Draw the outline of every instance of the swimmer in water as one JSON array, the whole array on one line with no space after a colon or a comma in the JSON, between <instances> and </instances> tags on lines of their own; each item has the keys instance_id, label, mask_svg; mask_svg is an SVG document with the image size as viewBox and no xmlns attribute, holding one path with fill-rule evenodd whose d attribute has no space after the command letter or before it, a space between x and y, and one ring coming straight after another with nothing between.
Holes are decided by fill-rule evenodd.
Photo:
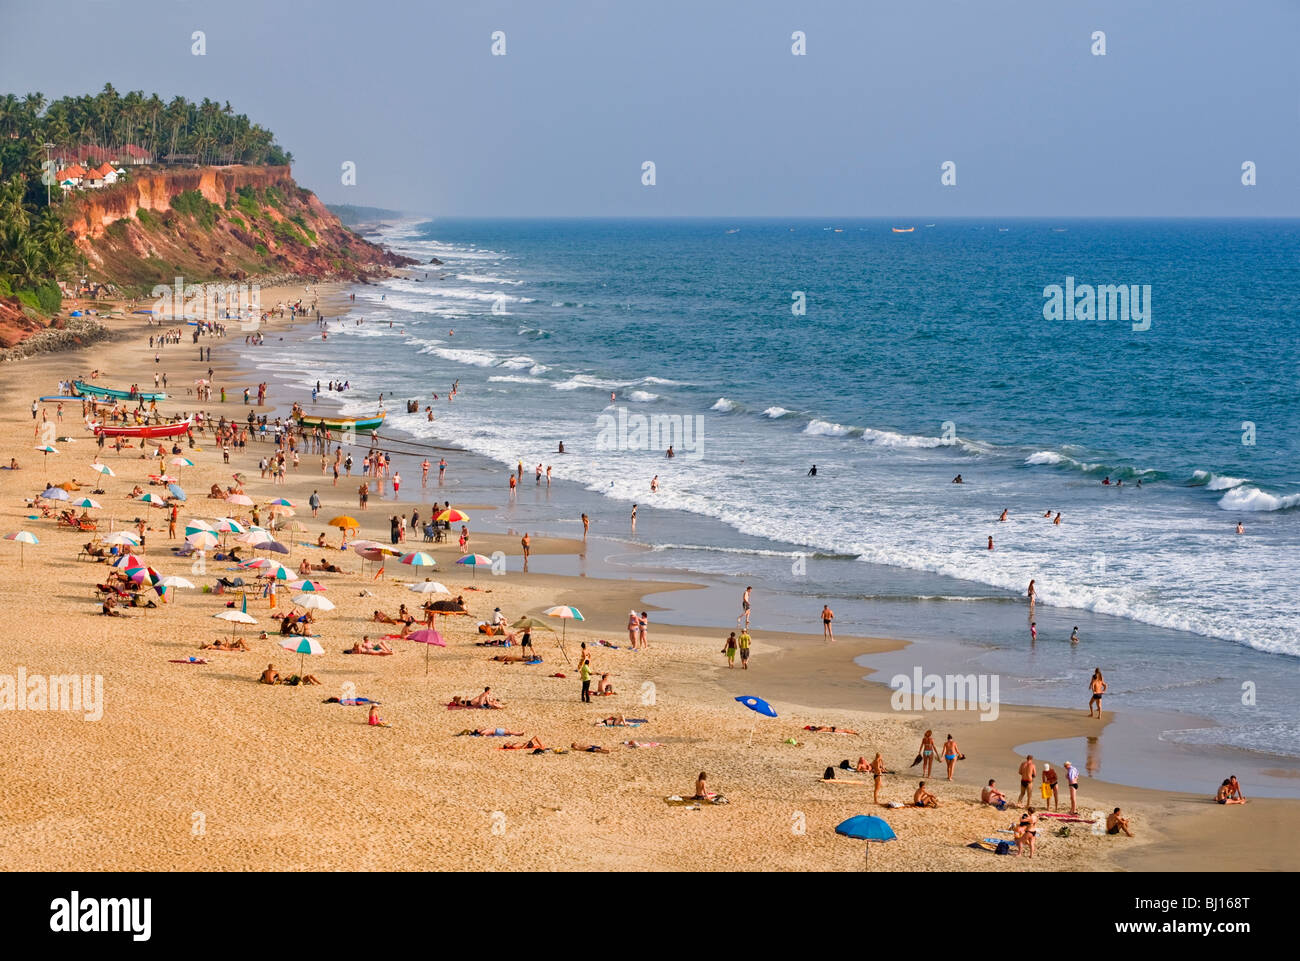
<instances>
[{"instance_id":1,"label":"swimmer in water","mask_svg":"<svg viewBox=\"0 0 1300 961\"><path fill-rule=\"evenodd\" d=\"M817 468L815 464L813 464L808 471L806 476L813 477L817 476Z\"/></svg>"},{"instance_id":2,"label":"swimmer in water","mask_svg":"<svg viewBox=\"0 0 1300 961\"><path fill-rule=\"evenodd\" d=\"M1077 624L1073 629L1070 639L1070 643L1073 645L1077 645L1079 643L1078 630Z\"/></svg>"},{"instance_id":3,"label":"swimmer in water","mask_svg":"<svg viewBox=\"0 0 1300 961\"><path fill-rule=\"evenodd\" d=\"M1239 521L1236 526L1235 531L1238 535L1244 534L1244 525Z\"/></svg>"},{"instance_id":4,"label":"swimmer in water","mask_svg":"<svg viewBox=\"0 0 1300 961\"><path fill-rule=\"evenodd\" d=\"M1058 511L1053 521L1053 524L1059 526L1061 522L1061 513Z\"/></svg>"},{"instance_id":5,"label":"swimmer in water","mask_svg":"<svg viewBox=\"0 0 1300 961\"><path fill-rule=\"evenodd\" d=\"M994 544L993 535L988 536L987 548L990 552L994 550Z\"/></svg>"},{"instance_id":6,"label":"swimmer in water","mask_svg":"<svg viewBox=\"0 0 1300 961\"><path fill-rule=\"evenodd\" d=\"M1001 514L999 518L999 522L1006 522L1008 513L1007 509L1004 509Z\"/></svg>"},{"instance_id":7,"label":"swimmer in water","mask_svg":"<svg viewBox=\"0 0 1300 961\"><path fill-rule=\"evenodd\" d=\"M962 484L963 482L962 475L958 474L952 481L952 483L957 484Z\"/></svg>"}]
</instances>

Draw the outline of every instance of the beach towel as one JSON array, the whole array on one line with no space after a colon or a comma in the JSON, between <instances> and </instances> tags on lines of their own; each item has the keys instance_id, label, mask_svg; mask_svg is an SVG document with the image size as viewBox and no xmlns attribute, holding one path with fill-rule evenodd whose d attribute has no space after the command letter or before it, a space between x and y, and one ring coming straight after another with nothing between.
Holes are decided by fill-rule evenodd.
<instances>
[{"instance_id":1,"label":"beach towel","mask_svg":"<svg viewBox=\"0 0 1300 961\"><path fill-rule=\"evenodd\" d=\"M672 806L682 806L688 809L697 809L702 805L719 805L728 804L729 802L723 795L718 794L706 799L685 798L675 795L665 798L666 803Z\"/></svg>"},{"instance_id":2,"label":"beach towel","mask_svg":"<svg viewBox=\"0 0 1300 961\"><path fill-rule=\"evenodd\" d=\"M558 673L558 672L548 676L551 678L566 679L566 675L563 673Z\"/></svg>"},{"instance_id":3,"label":"beach towel","mask_svg":"<svg viewBox=\"0 0 1300 961\"><path fill-rule=\"evenodd\" d=\"M174 659L169 660L170 663L191 664L207 664L208 662L205 658L189 657L190 658Z\"/></svg>"},{"instance_id":4,"label":"beach towel","mask_svg":"<svg viewBox=\"0 0 1300 961\"><path fill-rule=\"evenodd\" d=\"M867 781L837 778L823 778L818 780L822 783L847 784L850 785L866 785L872 783Z\"/></svg>"},{"instance_id":5,"label":"beach towel","mask_svg":"<svg viewBox=\"0 0 1300 961\"><path fill-rule=\"evenodd\" d=\"M967 845L968 847L978 849L985 850L991 852L996 853L998 845L983 841L975 841Z\"/></svg>"},{"instance_id":6,"label":"beach towel","mask_svg":"<svg viewBox=\"0 0 1300 961\"><path fill-rule=\"evenodd\" d=\"M662 746L661 742L641 742L633 740L629 740L622 743L631 748L648 748Z\"/></svg>"},{"instance_id":7,"label":"beach towel","mask_svg":"<svg viewBox=\"0 0 1300 961\"><path fill-rule=\"evenodd\" d=\"M613 649L620 649L618 645L615 645L608 641L603 639L599 639L597 643L602 646Z\"/></svg>"},{"instance_id":8,"label":"beach towel","mask_svg":"<svg viewBox=\"0 0 1300 961\"><path fill-rule=\"evenodd\" d=\"M379 705L381 702L364 697L348 698L329 697L321 703L336 703L344 706Z\"/></svg>"},{"instance_id":9,"label":"beach towel","mask_svg":"<svg viewBox=\"0 0 1300 961\"><path fill-rule=\"evenodd\" d=\"M489 705L485 705L479 706L467 704L456 704L448 702L447 705L447 709L496 709Z\"/></svg>"},{"instance_id":10,"label":"beach towel","mask_svg":"<svg viewBox=\"0 0 1300 961\"><path fill-rule=\"evenodd\" d=\"M1057 813L1043 813L1039 812L1038 817L1056 820L1063 822L1074 823L1096 823L1096 819L1087 819L1077 815Z\"/></svg>"}]
</instances>

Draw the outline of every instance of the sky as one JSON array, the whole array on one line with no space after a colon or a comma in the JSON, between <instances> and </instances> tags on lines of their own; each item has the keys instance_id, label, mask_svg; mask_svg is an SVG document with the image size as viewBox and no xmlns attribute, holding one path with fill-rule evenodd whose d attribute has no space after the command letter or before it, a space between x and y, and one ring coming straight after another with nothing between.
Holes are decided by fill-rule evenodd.
<instances>
[{"instance_id":1,"label":"sky","mask_svg":"<svg viewBox=\"0 0 1300 961\"><path fill-rule=\"evenodd\" d=\"M465 2L373 0L0 0L0 92L41 92L50 98L114 88L227 102L270 130L294 156L294 177L325 199L439 216L522 217L1211 217L1300 216L1300 5L1293 0L1249 0L1240 4L1186 0L903 0L805 0L534 0ZM941 184L942 164L955 164L956 185ZM494 31L505 33L505 55L492 55ZM794 31L804 32L806 54L793 55ZM1255 164L1255 186L1241 183L1246 161ZM193 32L203 31L205 53L193 55ZM1094 55L1095 31L1104 31L1106 54ZM654 163L655 185L642 184L646 161ZM355 164L356 184L342 183L347 162Z\"/></svg>"}]
</instances>

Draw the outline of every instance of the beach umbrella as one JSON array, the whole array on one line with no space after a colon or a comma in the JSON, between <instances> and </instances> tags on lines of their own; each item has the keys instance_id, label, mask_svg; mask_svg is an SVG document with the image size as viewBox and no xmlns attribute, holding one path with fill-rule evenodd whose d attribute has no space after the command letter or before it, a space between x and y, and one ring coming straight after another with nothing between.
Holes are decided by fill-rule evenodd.
<instances>
[{"instance_id":1,"label":"beach umbrella","mask_svg":"<svg viewBox=\"0 0 1300 961\"><path fill-rule=\"evenodd\" d=\"M879 817L871 815L856 815L845 820L835 827L835 833L868 842L866 850L866 869L869 870L869 860L870 842L888 842L896 839L896 834L887 822Z\"/></svg>"},{"instance_id":2,"label":"beach umbrella","mask_svg":"<svg viewBox=\"0 0 1300 961\"><path fill-rule=\"evenodd\" d=\"M99 463L91 463L91 468L102 475L109 476L115 476L115 472L108 465Z\"/></svg>"},{"instance_id":3,"label":"beach umbrella","mask_svg":"<svg viewBox=\"0 0 1300 961\"><path fill-rule=\"evenodd\" d=\"M96 509L101 509L102 505L96 501L88 497L84 497L70 501L71 506L78 507Z\"/></svg>"},{"instance_id":4,"label":"beach umbrella","mask_svg":"<svg viewBox=\"0 0 1300 961\"><path fill-rule=\"evenodd\" d=\"M168 474L149 474L148 479L157 483L168 484L175 482L177 478Z\"/></svg>"},{"instance_id":5,"label":"beach umbrella","mask_svg":"<svg viewBox=\"0 0 1300 961\"><path fill-rule=\"evenodd\" d=\"M110 566L117 568L124 568L143 567L148 564L143 558L129 553L121 555L112 562Z\"/></svg>"},{"instance_id":6,"label":"beach umbrella","mask_svg":"<svg viewBox=\"0 0 1300 961\"><path fill-rule=\"evenodd\" d=\"M72 499L70 495L64 488L51 486L45 489L40 496L45 499L63 501L68 501Z\"/></svg>"},{"instance_id":7,"label":"beach umbrella","mask_svg":"<svg viewBox=\"0 0 1300 961\"><path fill-rule=\"evenodd\" d=\"M110 535L104 542L108 546L127 546L138 547L140 543L139 536L128 531L120 531Z\"/></svg>"},{"instance_id":8,"label":"beach umbrella","mask_svg":"<svg viewBox=\"0 0 1300 961\"><path fill-rule=\"evenodd\" d=\"M256 619L242 611L236 610L232 608L227 608L213 615L214 618L228 621L232 623L231 637L234 638L236 624L256 624Z\"/></svg>"},{"instance_id":9,"label":"beach umbrella","mask_svg":"<svg viewBox=\"0 0 1300 961\"><path fill-rule=\"evenodd\" d=\"M334 610L336 605L326 598L315 593L301 593L293 598L294 603L307 609L326 611Z\"/></svg>"},{"instance_id":10,"label":"beach umbrella","mask_svg":"<svg viewBox=\"0 0 1300 961\"><path fill-rule=\"evenodd\" d=\"M413 632L406 637L409 640L426 645L426 678L428 673L429 659L429 650L431 646L437 646L446 647L446 642L438 632L430 628L425 628Z\"/></svg>"},{"instance_id":11,"label":"beach umbrella","mask_svg":"<svg viewBox=\"0 0 1300 961\"><path fill-rule=\"evenodd\" d=\"M156 506L162 506L166 504L166 499L158 495L151 492L147 492L138 498L142 502Z\"/></svg>"},{"instance_id":12,"label":"beach umbrella","mask_svg":"<svg viewBox=\"0 0 1300 961\"><path fill-rule=\"evenodd\" d=\"M141 585L147 584L155 589L159 596L164 596L165 587L162 583L162 575L150 566L140 566L134 567L128 566L124 571L129 580Z\"/></svg>"},{"instance_id":13,"label":"beach umbrella","mask_svg":"<svg viewBox=\"0 0 1300 961\"><path fill-rule=\"evenodd\" d=\"M435 520L439 522L452 523L466 523L470 521L469 515L456 509L452 508L441 511L436 515Z\"/></svg>"},{"instance_id":14,"label":"beach umbrella","mask_svg":"<svg viewBox=\"0 0 1300 961\"><path fill-rule=\"evenodd\" d=\"M268 501L269 506L275 506L292 508L296 506L293 502L286 498L278 498Z\"/></svg>"},{"instance_id":15,"label":"beach umbrella","mask_svg":"<svg viewBox=\"0 0 1300 961\"><path fill-rule=\"evenodd\" d=\"M340 515L328 521L328 525L345 530L360 530L360 523L353 517L346 515Z\"/></svg>"},{"instance_id":16,"label":"beach umbrella","mask_svg":"<svg viewBox=\"0 0 1300 961\"><path fill-rule=\"evenodd\" d=\"M192 534L200 532L215 533L215 528L207 522L200 519L194 519L189 521L184 529L186 537Z\"/></svg>"},{"instance_id":17,"label":"beach umbrella","mask_svg":"<svg viewBox=\"0 0 1300 961\"><path fill-rule=\"evenodd\" d=\"M533 617L524 616L509 626L513 629L520 630L529 630L533 629L550 631L553 632L553 628L545 622Z\"/></svg>"},{"instance_id":18,"label":"beach umbrella","mask_svg":"<svg viewBox=\"0 0 1300 961\"><path fill-rule=\"evenodd\" d=\"M309 654L316 655L325 653L322 647L314 638L304 637L294 637L280 642L280 646L285 649L300 654L300 663L299 674L302 674L304 656Z\"/></svg>"},{"instance_id":19,"label":"beach umbrella","mask_svg":"<svg viewBox=\"0 0 1300 961\"><path fill-rule=\"evenodd\" d=\"M582 614L576 607L566 606L554 606L543 612L546 616L562 619L562 637L559 642L559 646L567 662L568 658L564 643L567 638L567 620L572 619L579 621L585 620Z\"/></svg>"},{"instance_id":20,"label":"beach umbrella","mask_svg":"<svg viewBox=\"0 0 1300 961\"><path fill-rule=\"evenodd\" d=\"M226 498L227 502L241 506L253 506L254 502L251 497L245 494L231 494Z\"/></svg>"},{"instance_id":21,"label":"beach umbrella","mask_svg":"<svg viewBox=\"0 0 1300 961\"><path fill-rule=\"evenodd\" d=\"M285 554L289 554L290 552L288 547L282 543L274 540L270 540L260 545L258 549L267 550L273 552Z\"/></svg>"},{"instance_id":22,"label":"beach umbrella","mask_svg":"<svg viewBox=\"0 0 1300 961\"><path fill-rule=\"evenodd\" d=\"M460 558L455 562L458 564L468 566L473 570L473 576L476 576L476 570L478 566L490 566L492 562L490 558L479 554L469 554Z\"/></svg>"},{"instance_id":23,"label":"beach umbrella","mask_svg":"<svg viewBox=\"0 0 1300 961\"><path fill-rule=\"evenodd\" d=\"M427 580L408 585L408 589L414 592L426 594L432 593L451 594L450 590L440 583L432 580Z\"/></svg>"},{"instance_id":24,"label":"beach umbrella","mask_svg":"<svg viewBox=\"0 0 1300 961\"><path fill-rule=\"evenodd\" d=\"M14 533L5 535L4 539L18 542L20 545L20 568L24 566L25 562L24 552L26 543L36 545L40 543L38 538L34 534L21 530Z\"/></svg>"},{"instance_id":25,"label":"beach umbrella","mask_svg":"<svg viewBox=\"0 0 1300 961\"><path fill-rule=\"evenodd\" d=\"M217 532L240 534L244 533L249 529L244 525L233 518L223 517L217 519L214 523L213 527Z\"/></svg>"},{"instance_id":26,"label":"beach umbrella","mask_svg":"<svg viewBox=\"0 0 1300 961\"><path fill-rule=\"evenodd\" d=\"M254 547L272 541L273 537L267 532L259 528L250 530L236 539L240 542Z\"/></svg>"},{"instance_id":27,"label":"beach umbrella","mask_svg":"<svg viewBox=\"0 0 1300 961\"><path fill-rule=\"evenodd\" d=\"M196 586L187 579L177 575L170 575L162 579L161 583L163 587L170 589L192 589Z\"/></svg>"},{"instance_id":28,"label":"beach umbrella","mask_svg":"<svg viewBox=\"0 0 1300 961\"><path fill-rule=\"evenodd\" d=\"M778 714L767 701L761 698L749 695L737 696L735 700L756 713L765 716L775 718ZM756 724L756 720L751 726L751 731L749 737L749 742L752 746L752 738Z\"/></svg>"},{"instance_id":29,"label":"beach umbrella","mask_svg":"<svg viewBox=\"0 0 1300 961\"><path fill-rule=\"evenodd\" d=\"M436 561L432 556L424 552L411 552L401 556L400 563L412 566L436 566Z\"/></svg>"},{"instance_id":30,"label":"beach umbrella","mask_svg":"<svg viewBox=\"0 0 1300 961\"><path fill-rule=\"evenodd\" d=\"M182 456L178 456L173 458L169 463L173 466L182 467L190 467L194 466L194 462L188 458Z\"/></svg>"},{"instance_id":31,"label":"beach umbrella","mask_svg":"<svg viewBox=\"0 0 1300 961\"><path fill-rule=\"evenodd\" d=\"M216 546L218 542L217 536L214 532L205 530L195 530L194 532L186 535L185 539L194 549L204 551L208 550Z\"/></svg>"},{"instance_id":32,"label":"beach umbrella","mask_svg":"<svg viewBox=\"0 0 1300 961\"><path fill-rule=\"evenodd\" d=\"M175 499L182 501L187 500L187 496L184 490L177 483L169 483L167 486L168 490Z\"/></svg>"},{"instance_id":33,"label":"beach umbrella","mask_svg":"<svg viewBox=\"0 0 1300 961\"><path fill-rule=\"evenodd\" d=\"M53 453L57 454L58 452L55 448L49 445L42 445L34 448L34 449L43 453L45 462L47 462L49 453Z\"/></svg>"},{"instance_id":34,"label":"beach umbrella","mask_svg":"<svg viewBox=\"0 0 1300 961\"><path fill-rule=\"evenodd\" d=\"M288 586L293 589L309 593L326 591L326 587L322 583L306 579L289 582Z\"/></svg>"}]
</instances>

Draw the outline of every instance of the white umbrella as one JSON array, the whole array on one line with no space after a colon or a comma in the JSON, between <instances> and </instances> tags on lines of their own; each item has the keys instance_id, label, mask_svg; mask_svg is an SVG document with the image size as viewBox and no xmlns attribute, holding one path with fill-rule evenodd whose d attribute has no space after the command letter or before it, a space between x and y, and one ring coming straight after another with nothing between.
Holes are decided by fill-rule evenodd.
<instances>
[{"instance_id":1,"label":"white umbrella","mask_svg":"<svg viewBox=\"0 0 1300 961\"><path fill-rule=\"evenodd\" d=\"M408 589L414 592L421 593L430 593L451 594L452 592L442 584L435 581L427 580L408 585Z\"/></svg>"},{"instance_id":2,"label":"white umbrella","mask_svg":"<svg viewBox=\"0 0 1300 961\"><path fill-rule=\"evenodd\" d=\"M161 586L165 587L172 590L177 589L192 589L196 586L192 582L178 575L173 575L163 578L160 582Z\"/></svg>"},{"instance_id":3,"label":"white umbrella","mask_svg":"<svg viewBox=\"0 0 1300 961\"><path fill-rule=\"evenodd\" d=\"M136 535L126 531L120 531L112 534L104 540L105 544L111 546L139 546L140 542L140 538Z\"/></svg>"},{"instance_id":4,"label":"white umbrella","mask_svg":"<svg viewBox=\"0 0 1300 961\"><path fill-rule=\"evenodd\" d=\"M250 497L244 494L233 494L226 498L226 502L242 506L253 506L254 502Z\"/></svg>"},{"instance_id":5,"label":"white umbrella","mask_svg":"<svg viewBox=\"0 0 1300 961\"><path fill-rule=\"evenodd\" d=\"M294 603L306 609L314 609L324 611L334 610L336 605L325 597L315 593L302 593L293 598Z\"/></svg>"},{"instance_id":6,"label":"white umbrella","mask_svg":"<svg viewBox=\"0 0 1300 961\"><path fill-rule=\"evenodd\" d=\"M251 616L239 610L229 608L221 611L213 615L214 618L228 621L232 623L232 639L234 636L236 624L255 624L256 620Z\"/></svg>"},{"instance_id":7,"label":"white umbrella","mask_svg":"<svg viewBox=\"0 0 1300 961\"><path fill-rule=\"evenodd\" d=\"M20 530L12 534L5 535L4 539L16 541L20 544L20 567L23 567L25 563L24 553L26 544L39 544L39 539L33 534L24 530Z\"/></svg>"}]
</instances>

